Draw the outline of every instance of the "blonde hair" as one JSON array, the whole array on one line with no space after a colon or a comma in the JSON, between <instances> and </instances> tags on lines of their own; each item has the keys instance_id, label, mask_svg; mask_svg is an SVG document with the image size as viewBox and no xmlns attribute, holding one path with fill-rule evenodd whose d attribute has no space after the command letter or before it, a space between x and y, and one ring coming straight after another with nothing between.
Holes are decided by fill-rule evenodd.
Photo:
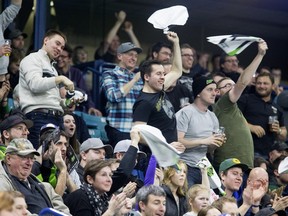
<instances>
[{"instance_id":1,"label":"blonde hair","mask_svg":"<svg viewBox=\"0 0 288 216\"><path fill-rule=\"evenodd\" d=\"M11 192L5 191L1 191L0 194L0 201L1 199L0 206L0 212L4 210L8 211L12 211L14 202L13 194L12 196Z\"/></svg>"},{"instance_id":2,"label":"blonde hair","mask_svg":"<svg viewBox=\"0 0 288 216\"><path fill-rule=\"evenodd\" d=\"M190 212L192 210L192 206L190 205L190 201L193 202L201 190L202 191L208 191L206 192L210 193L210 189L205 186L206 185L200 184L194 184L194 185L190 187L187 193L187 199Z\"/></svg>"},{"instance_id":3,"label":"blonde hair","mask_svg":"<svg viewBox=\"0 0 288 216\"><path fill-rule=\"evenodd\" d=\"M168 186L172 183L171 180L172 176L176 173L175 167L173 166L170 166L172 167L168 167L165 171L164 169L164 176L163 183ZM179 195L185 196L186 192L188 188L187 178L186 176L185 181L183 187L178 187L176 192L178 196ZM179 160L177 164L175 166L179 166L183 165L185 169L185 170L187 174L187 167L186 163L180 160Z\"/></svg>"}]
</instances>

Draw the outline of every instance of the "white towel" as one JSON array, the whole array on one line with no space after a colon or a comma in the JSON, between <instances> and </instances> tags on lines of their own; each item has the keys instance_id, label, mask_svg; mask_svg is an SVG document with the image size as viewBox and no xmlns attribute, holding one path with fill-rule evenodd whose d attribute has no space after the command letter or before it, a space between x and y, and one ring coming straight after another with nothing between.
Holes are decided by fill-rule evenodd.
<instances>
[{"instance_id":1,"label":"white towel","mask_svg":"<svg viewBox=\"0 0 288 216\"><path fill-rule=\"evenodd\" d=\"M167 143L166 140L159 129L151 126L149 125L139 124L141 125L136 125L133 127L138 129L142 137L145 141L151 150L153 155L155 156L158 163L161 167L166 167L171 166L177 163L180 157L181 152L177 151L174 147Z\"/></svg>"}]
</instances>

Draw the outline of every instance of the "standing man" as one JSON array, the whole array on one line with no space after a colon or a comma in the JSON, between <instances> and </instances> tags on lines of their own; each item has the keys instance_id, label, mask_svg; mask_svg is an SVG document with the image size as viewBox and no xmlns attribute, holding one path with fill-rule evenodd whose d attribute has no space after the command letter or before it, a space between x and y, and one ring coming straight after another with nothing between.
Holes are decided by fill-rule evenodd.
<instances>
[{"instance_id":1,"label":"standing man","mask_svg":"<svg viewBox=\"0 0 288 216\"><path fill-rule=\"evenodd\" d=\"M166 139L168 143L177 141L176 120L174 111L173 107L166 94L165 91L181 76L182 70L181 56L179 44L179 39L176 33L172 32L168 32L167 37L173 44L174 53L174 57L171 71L165 77L165 71L163 66L160 62L155 60L145 61L140 67L141 77L144 82L144 86L140 95L134 105L133 110L133 121L135 125L140 124L147 124L155 127L161 130L162 134Z\"/></svg>"},{"instance_id":2,"label":"standing man","mask_svg":"<svg viewBox=\"0 0 288 216\"><path fill-rule=\"evenodd\" d=\"M208 109L208 107L215 103L216 91L216 84L212 79L202 76L193 81L193 93L195 99L193 103L183 108L176 113L178 137L178 141L184 144L186 148L185 152L181 155L181 159L186 163L188 167L187 174L187 178L189 187L195 184L201 184L202 180L202 176L200 170L196 164L204 157L206 156L208 149L213 150L217 147L221 146L224 142L224 138L223 134L218 135L212 133L217 131L219 127L219 123L217 118L215 114Z\"/></svg>"},{"instance_id":3,"label":"standing man","mask_svg":"<svg viewBox=\"0 0 288 216\"><path fill-rule=\"evenodd\" d=\"M192 94L192 87L193 79L193 75L191 70L193 65L195 55L194 57L194 55L193 48L188 44L182 44L181 47L182 69L183 67L182 75L179 79L178 82L183 85L187 87Z\"/></svg>"},{"instance_id":4,"label":"standing man","mask_svg":"<svg viewBox=\"0 0 288 216\"><path fill-rule=\"evenodd\" d=\"M130 130L132 126L132 108L143 86L143 84L140 78L140 72L135 73L133 72L136 66L138 54L142 52L142 48L136 47L132 42L127 42L120 45L117 50L117 55L119 62L119 66L117 66L112 70L105 71L102 76L103 76L103 80L102 87L106 95L107 101L106 109L108 114L107 119L108 124L105 128L108 137L111 145L115 146L117 142L121 141L121 140L130 138Z\"/></svg>"},{"instance_id":5,"label":"standing man","mask_svg":"<svg viewBox=\"0 0 288 216\"><path fill-rule=\"evenodd\" d=\"M223 53L220 57L220 72L224 73L226 76L230 78L236 83L240 75L241 74L237 72L239 68L239 61L236 55L234 56L230 56L225 53Z\"/></svg>"},{"instance_id":6,"label":"standing man","mask_svg":"<svg viewBox=\"0 0 288 216\"><path fill-rule=\"evenodd\" d=\"M172 58L172 49L171 45L163 42L158 42L152 46L152 59L155 60L156 60L162 63L170 63Z\"/></svg>"},{"instance_id":7,"label":"standing man","mask_svg":"<svg viewBox=\"0 0 288 216\"><path fill-rule=\"evenodd\" d=\"M39 144L39 135L40 129L44 124L52 123L58 126L62 126L63 122L63 108L72 105L66 103L68 100L61 99L59 89L64 86L67 90L74 91L74 83L65 76L59 76L53 65L54 60L59 57L62 52L66 42L66 36L61 32L57 30L49 30L45 35L42 48L38 52L32 53L23 59L20 64L19 93L21 109L28 119L30 119L34 122L34 126L30 130L29 140L32 142L34 147L37 148Z\"/></svg>"},{"instance_id":8,"label":"standing man","mask_svg":"<svg viewBox=\"0 0 288 216\"><path fill-rule=\"evenodd\" d=\"M274 141L278 139L282 141L286 141L287 131L284 124L284 118L283 113L280 107L272 101L271 96L272 91L274 82L274 77L269 73L260 73L256 78L256 83L255 88L256 92L252 94L246 94L241 96L238 102L239 107L247 121L253 139L255 156L261 156L268 160L268 156ZM275 120L269 123L269 116Z\"/></svg>"},{"instance_id":9,"label":"standing man","mask_svg":"<svg viewBox=\"0 0 288 216\"><path fill-rule=\"evenodd\" d=\"M220 94L220 98L217 102L213 108L213 110L217 117L221 126L225 127L225 134L227 138L225 145L215 149L214 156L214 161L213 165L217 171L221 162L228 158L236 157L250 168L254 168L254 153L253 140L245 118L244 117L237 105L237 102L246 87L250 83L252 78L263 58L266 53L267 45L265 41L260 41L258 45L258 52L256 56L249 66L243 72L236 83L229 77L225 77L221 79L217 82L217 88Z\"/></svg>"}]
</instances>

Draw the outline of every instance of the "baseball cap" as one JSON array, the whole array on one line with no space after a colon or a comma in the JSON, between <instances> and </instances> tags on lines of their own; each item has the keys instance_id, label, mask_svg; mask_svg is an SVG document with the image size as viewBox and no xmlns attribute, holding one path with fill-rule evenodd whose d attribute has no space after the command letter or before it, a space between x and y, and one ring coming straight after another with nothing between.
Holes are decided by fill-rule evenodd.
<instances>
[{"instance_id":1,"label":"baseball cap","mask_svg":"<svg viewBox=\"0 0 288 216\"><path fill-rule=\"evenodd\" d=\"M288 157L285 158L285 159L281 161L278 167L278 173L281 174L288 173Z\"/></svg>"},{"instance_id":2,"label":"baseball cap","mask_svg":"<svg viewBox=\"0 0 288 216\"><path fill-rule=\"evenodd\" d=\"M114 153L121 152L127 152L129 147L130 147L131 143L131 140L125 139L127 140L122 140L120 141L115 145L113 153L116 154ZM146 153L142 152L144 151L139 151L138 149L137 153L139 158L138 159L147 157Z\"/></svg>"},{"instance_id":3,"label":"baseball cap","mask_svg":"<svg viewBox=\"0 0 288 216\"><path fill-rule=\"evenodd\" d=\"M43 133L44 135L44 132L49 130L50 129L55 129L59 128L59 127L52 123L48 123L48 124L43 125L40 130L40 137Z\"/></svg>"},{"instance_id":4,"label":"baseball cap","mask_svg":"<svg viewBox=\"0 0 288 216\"><path fill-rule=\"evenodd\" d=\"M90 149L97 149L104 148L106 152L106 154L112 154L113 150L112 146L110 145L104 145L102 141L100 140L102 139L96 138L90 138L88 139L81 144L80 148L80 152L85 152L89 150Z\"/></svg>"},{"instance_id":5,"label":"baseball cap","mask_svg":"<svg viewBox=\"0 0 288 216\"><path fill-rule=\"evenodd\" d=\"M236 158L230 158L225 160L220 164L219 171L220 174L221 172L229 169L234 167L238 167L242 168L243 172L244 171L248 170L248 166L247 165L242 163Z\"/></svg>"},{"instance_id":6,"label":"baseball cap","mask_svg":"<svg viewBox=\"0 0 288 216\"><path fill-rule=\"evenodd\" d=\"M22 118L22 117L16 114L14 115L9 116L0 123L0 129L2 133L5 130L7 130L18 124L23 123L28 127L26 128L31 128L33 126L33 122L31 120Z\"/></svg>"},{"instance_id":7,"label":"baseball cap","mask_svg":"<svg viewBox=\"0 0 288 216\"><path fill-rule=\"evenodd\" d=\"M200 94L205 87L211 84L217 84L213 81L214 80L205 76L201 76L197 78L193 81L192 85L193 93L194 98L196 98L198 94Z\"/></svg>"},{"instance_id":8,"label":"baseball cap","mask_svg":"<svg viewBox=\"0 0 288 216\"><path fill-rule=\"evenodd\" d=\"M6 149L6 153L14 153L18 155L24 156L28 155L32 153L38 156L40 156L39 152L36 151L33 146L31 142L28 140L24 138L16 138L18 139L13 139L8 145Z\"/></svg>"},{"instance_id":9,"label":"baseball cap","mask_svg":"<svg viewBox=\"0 0 288 216\"><path fill-rule=\"evenodd\" d=\"M23 32L18 29L14 29L16 30L13 30L9 33L8 38L10 39L14 39L22 35L24 38L27 38L28 35L27 34Z\"/></svg>"},{"instance_id":10,"label":"baseball cap","mask_svg":"<svg viewBox=\"0 0 288 216\"><path fill-rule=\"evenodd\" d=\"M133 43L129 42L125 42L127 43L122 43L117 49L117 53L125 53L131 50L135 50L138 54L142 52L142 49L138 47L136 47Z\"/></svg>"}]
</instances>

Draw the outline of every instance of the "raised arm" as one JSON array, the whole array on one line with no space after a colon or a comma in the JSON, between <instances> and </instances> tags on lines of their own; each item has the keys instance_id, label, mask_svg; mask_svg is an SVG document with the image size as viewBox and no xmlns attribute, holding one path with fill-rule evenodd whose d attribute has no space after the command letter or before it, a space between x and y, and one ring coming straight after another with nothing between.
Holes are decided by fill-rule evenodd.
<instances>
[{"instance_id":1,"label":"raised arm","mask_svg":"<svg viewBox=\"0 0 288 216\"><path fill-rule=\"evenodd\" d=\"M261 62L263 58L266 53L266 51L268 48L266 42L263 40L261 40L258 44L258 52L256 56L250 64L244 71L240 76L235 86L231 90L229 93L229 97L231 102L236 103L240 97L242 93L248 84L250 83L253 76Z\"/></svg>"},{"instance_id":2,"label":"raised arm","mask_svg":"<svg viewBox=\"0 0 288 216\"><path fill-rule=\"evenodd\" d=\"M141 45L133 30L133 27L132 22L128 21L127 20L124 24L124 28L125 32L129 35L130 38L132 43L137 47L141 47Z\"/></svg>"},{"instance_id":3,"label":"raised arm","mask_svg":"<svg viewBox=\"0 0 288 216\"><path fill-rule=\"evenodd\" d=\"M173 50L174 54L171 71L165 76L164 89L165 90L167 90L182 74L182 63L180 47L179 43L179 39L176 33L174 32L168 32L167 36L168 40L172 42L173 44Z\"/></svg>"}]
</instances>

